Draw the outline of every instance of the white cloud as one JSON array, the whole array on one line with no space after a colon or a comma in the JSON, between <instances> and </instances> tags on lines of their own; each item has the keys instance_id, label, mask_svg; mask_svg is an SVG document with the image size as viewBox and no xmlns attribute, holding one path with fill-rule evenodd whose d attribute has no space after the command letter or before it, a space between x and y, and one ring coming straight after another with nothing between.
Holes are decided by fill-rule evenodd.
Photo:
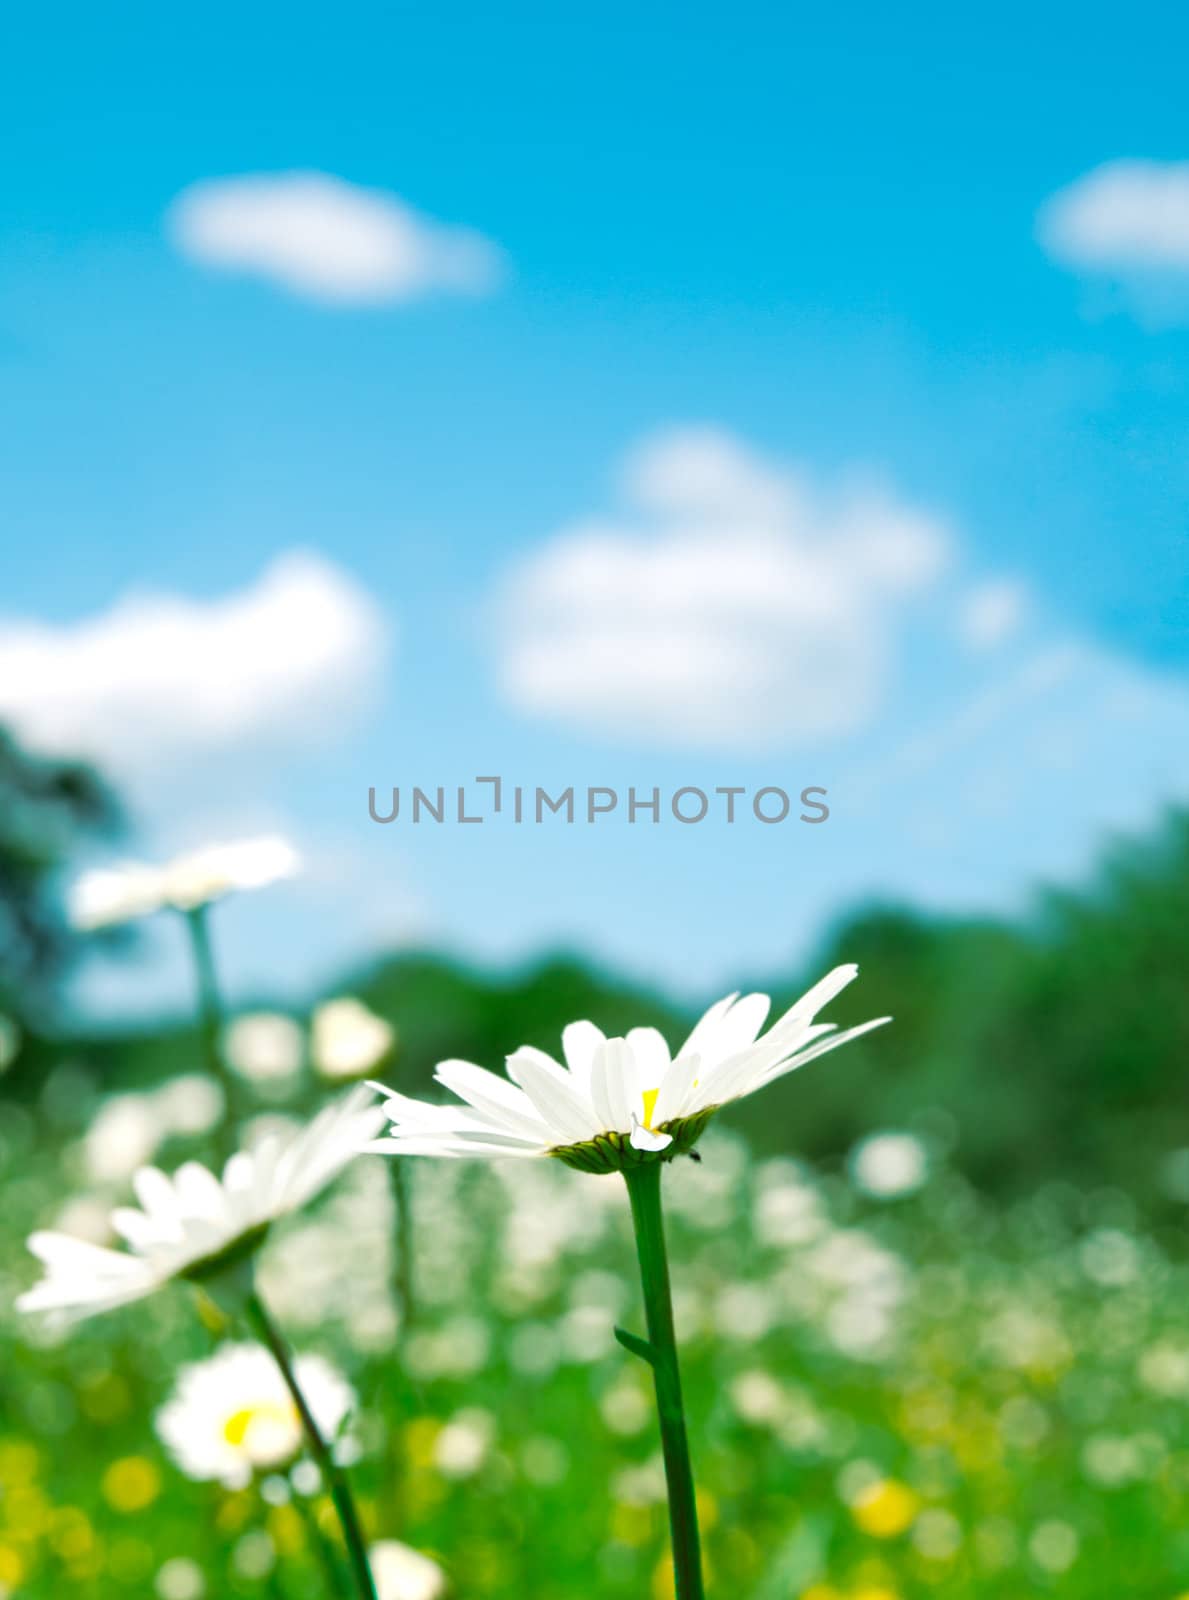
<instances>
[{"instance_id":1,"label":"white cloud","mask_svg":"<svg viewBox=\"0 0 1189 1600\"><path fill-rule=\"evenodd\" d=\"M1189 273L1189 162L1162 162L1139 160L1115 160L1099 166L1050 198L1040 212L1039 235L1050 253L1069 266L1118 273L1139 269L1167 269Z\"/></svg>"},{"instance_id":2,"label":"white cloud","mask_svg":"<svg viewBox=\"0 0 1189 1600\"><path fill-rule=\"evenodd\" d=\"M296 746L322 740L367 699L386 660L390 628L373 599L347 574L314 554L294 552L277 559L250 588L211 601L142 592L128 594L100 615L65 626L0 616L0 717L37 748L92 756L120 773L161 768L184 757L264 743Z\"/></svg>"},{"instance_id":3,"label":"white cloud","mask_svg":"<svg viewBox=\"0 0 1189 1600\"><path fill-rule=\"evenodd\" d=\"M980 651L990 650L1002 644L1018 631L1028 608L1029 598L1026 586L1015 579L998 579L985 582L971 589L960 606L957 615L958 638L971 650Z\"/></svg>"},{"instance_id":4,"label":"white cloud","mask_svg":"<svg viewBox=\"0 0 1189 1600\"><path fill-rule=\"evenodd\" d=\"M851 731L873 718L895 656L895 640L918 598L930 590L950 557L951 537L941 522L882 491L827 496L796 469L768 462L725 432L703 428L673 430L651 438L629 456L622 479L628 509L622 517L566 527L508 575L496 609L500 682L507 699L519 710L617 736L681 746L745 749Z\"/></svg>"},{"instance_id":5,"label":"white cloud","mask_svg":"<svg viewBox=\"0 0 1189 1600\"><path fill-rule=\"evenodd\" d=\"M1085 309L1093 316L1123 307L1152 330L1189 321L1189 162L1115 160L1093 170L1050 198L1038 215L1038 238L1053 259L1082 276L1090 292Z\"/></svg>"},{"instance_id":6,"label":"white cloud","mask_svg":"<svg viewBox=\"0 0 1189 1600\"><path fill-rule=\"evenodd\" d=\"M357 186L335 176L314 172L283 172L204 180L185 189L171 205L166 222L174 243L186 255L207 266L260 276L298 295L331 304L375 304L404 301L435 291L481 294L495 287L503 272L503 257L498 247L477 231L443 224L419 213L393 193Z\"/></svg>"}]
</instances>

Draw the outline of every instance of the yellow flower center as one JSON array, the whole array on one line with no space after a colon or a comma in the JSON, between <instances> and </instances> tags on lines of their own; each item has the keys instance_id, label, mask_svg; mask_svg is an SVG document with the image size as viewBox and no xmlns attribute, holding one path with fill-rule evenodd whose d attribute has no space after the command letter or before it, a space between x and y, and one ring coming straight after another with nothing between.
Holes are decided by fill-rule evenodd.
<instances>
[{"instance_id":1,"label":"yellow flower center","mask_svg":"<svg viewBox=\"0 0 1189 1600\"><path fill-rule=\"evenodd\" d=\"M264 1428L287 1429L294 1423L295 1415L292 1409L273 1403L240 1408L226 1419L223 1429L224 1438L230 1445L239 1448L244 1446L249 1430L263 1424Z\"/></svg>"},{"instance_id":2,"label":"yellow flower center","mask_svg":"<svg viewBox=\"0 0 1189 1600\"><path fill-rule=\"evenodd\" d=\"M644 1127L651 1130L652 1118L659 1092L659 1088L643 1090Z\"/></svg>"}]
</instances>

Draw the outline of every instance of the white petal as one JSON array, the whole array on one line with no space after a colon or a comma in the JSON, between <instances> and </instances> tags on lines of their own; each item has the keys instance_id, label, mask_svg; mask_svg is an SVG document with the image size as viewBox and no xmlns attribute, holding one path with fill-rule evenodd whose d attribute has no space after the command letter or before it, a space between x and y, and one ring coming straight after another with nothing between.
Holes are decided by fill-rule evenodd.
<instances>
[{"instance_id":1,"label":"white petal","mask_svg":"<svg viewBox=\"0 0 1189 1600\"><path fill-rule=\"evenodd\" d=\"M746 1096L767 1081L770 1071L786 1061L806 1044L817 1037L834 1031L834 1024L819 1024L799 1028L785 1040L773 1043L771 1034L767 1035L755 1045L722 1061L702 1075L685 1108L687 1114Z\"/></svg>"},{"instance_id":2,"label":"white petal","mask_svg":"<svg viewBox=\"0 0 1189 1600\"><path fill-rule=\"evenodd\" d=\"M578 1021L569 1025L563 1030L562 1039L563 1051L568 1068L577 1082L585 1088L589 1086L594 1057L599 1046L605 1042L605 1034L590 1021Z\"/></svg>"},{"instance_id":3,"label":"white petal","mask_svg":"<svg viewBox=\"0 0 1189 1600\"><path fill-rule=\"evenodd\" d=\"M635 1080L641 1092L650 1089L658 1089L663 1081L671 1060L667 1043L657 1029L649 1027L641 1027L630 1030L625 1040L632 1053L635 1065Z\"/></svg>"},{"instance_id":4,"label":"white petal","mask_svg":"<svg viewBox=\"0 0 1189 1600\"><path fill-rule=\"evenodd\" d=\"M483 1068L461 1061L445 1061L435 1069L435 1078L476 1110L496 1128L515 1134L548 1138L548 1130L538 1114L532 1102L523 1090Z\"/></svg>"},{"instance_id":5,"label":"white petal","mask_svg":"<svg viewBox=\"0 0 1189 1600\"><path fill-rule=\"evenodd\" d=\"M166 1227L175 1227L179 1224L180 1216L173 1185L163 1172L154 1167L144 1167L135 1172L132 1179L133 1188L142 1209L154 1222Z\"/></svg>"},{"instance_id":6,"label":"white petal","mask_svg":"<svg viewBox=\"0 0 1189 1600\"><path fill-rule=\"evenodd\" d=\"M273 1217L302 1206L328 1185L356 1155L360 1147L378 1134L385 1120L386 1109L374 1100L371 1089L360 1085L325 1108L308 1128L284 1150L279 1158L267 1215Z\"/></svg>"},{"instance_id":7,"label":"white petal","mask_svg":"<svg viewBox=\"0 0 1189 1600\"><path fill-rule=\"evenodd\" d=\"M128 1303L150 1292L159 1282L159 1274L140 1257L102 1247L61 1234L47 1231L33 1234L28 1241L29 1248L48 1268L42 1280L17 1298L15 1308L24 1313L51 1313L60 1321L72 1321Z\"/></svg>"},{"instance_id":8,"label":"white petal","mask_svg":"<svg viewBox=\"0 0 1189 1600\"><path fill-rule=\"evenodd\" d=\"M848 963L837 966L815 984L785 1013L775 1022L769 1033L769 1038L799 1023L812 1021L813 1017L854 980L858 973L858 964Z\"/></svg>"},{"instance_id":9,"label":"white petal","mask_svg":"<svg viewBox=\"0 0 1189 1600\"><path fill-rule=\"evenodd\" d=\"M184 1163L175 1175L174 1185L181 1211L186 1217L199 1218L212 1224L226 1228L228 1224L228 1214L223 1191L217 1179L207 1168L197 1161Z\"/></svg>"},{"instance_id":10,"label":"white petal","mask_svg":"<svg viewBox=\"0 0 1189 1600\"><path fill-rule=\"evenodd\" d=\"M753 993L742 997L733 1005L720 1024L714 1043L722 1056L734 1054L754 1043L767 1018L771 1002L767 994Z\"/></svg>"},{"instance_id":11,"label":"white petal","mask_svg":"<svg viewBox=\"0 0 1189 1600\"><path fill-rule=\"evenodd\" d=\"M805 1050L769 1069L762 1082L761 1087L823 1055L891 1021L891 1016L884 1016L831 1035Z\"/></svg>"},{"instance_id":12,"label":"white petal","mask_svg":"<svg viewBox=\"0 0 1189 1600\"><path fill-rule=\"evenodd\" d=\"M17 1310L25 1314L48 1313L61 1322L73 1322L126 1305L144 1297L159 1285L159 1279L146 1269L142 1279L98 1285L92 1282L77 1284L46 1279L18 1297L14 1303Z\"/></svg>"},{"instance_id":13,"label":"white petal","mask_svg":"<svg viewBox=\"0 0 1189 1600\"><path fill-rule=\"evenodd\" d=\"M678 1059L689 1054L701 1054L705 1044L717 1031L718 1026L724 1016L738 998L738 993L736 992L725 997L710 1007L699 1020L678 1053Z\"/></svg>"},{"instance_id":14,"label":"white petal","mask_svg":"<svg viewBox=\"0 0 1189 1600\"><path fill-rule=\"evenodd\" d=\"M753 1044L766 1019L770 1003L766 995L754 993L742 997L732 996L711 1008L700 1021L681 1050L680 1055L698 1054L707 1070Z\"/></svg>"},{"instance_id":15,"label":"white petal","mask_svg":"<svg viewBox=\"0 0 1189 1600\"><path fill-rule=\"evenodd\" d=\"M87 1275L102 1273L122 1274L141 1270L140 1264L125 1254L69 1235L47 1230L33 1233L26 1242L30 1252L55 1272L69 1272Z\"/></svg>"},{"instance_id":16,"label":"white petal","mask_svg":"<svg viewBox=\"0 0 1189 1600\"><path fill-rule=\"evenodd\" d=\"M254 1161L250 1152L241 1150L234 1153L225 1164L223 1178L224 1190L233 1193L242 1193L250 1191L254 1184Z\"/></svg>"},{"instance_id":17,"label":"white petal","mask_svg":"<svg viewBox=\"0 0 1189 1600\"><path fill-rule=\"evenodd\" d=\"M651 1122L656 1128L685 1113L701 1069L700 1059L695 1055L681 1057L670 1066L661 1084L654 1107Z\"/></svg>"},{"instance_id":18,"label":"white petal","mask_svg":"<svg viewBox=\"0 0 1189 1600\"><path fill-rule=\"evenodd\" d=\"M381 1108L393 1124L402 1127L421 1127L432 1129L465 1125L469 1114L463 1106L457 1104L441 1105L418 1100L389 1090Z\"/></svg>"},{"instance_id":19,"label":"white petal","mask_svg":"<svg viewBox=\"0 0 1189 1600\"><path fill-rule=\"evenodd\" d=\"M493 1157L538 1158L547 1154L553 1144L544 1145L476 1134L454 1136L390 1136L375 1140L363 1147L366 1152L387 1156L429 1156L449 1158L488 1156Z\"/></svg>"},{"instance_id":20,"label":"white petal","mask_svg":"<svg viewBox=\"0 0 1189 1600\"><path fill-rule=\"evenodd\" d=\"M568 1073L543 1053L526 1047L508 1057L508 1074L523 1088L558 1143L577 1143L591 1139L601 1130L590 1103L578 1091Z\"/></svg>"},{"instance_id":21,"label":"white petal","mask_svg":"<svg viewBox=\"0 0 1189 1600\"><path fill-rule=\"evenodd\" d=\"M163 1242L157 1225L140 1210L130 1207L119 1207L112 1212L110 1220L112 1229L136 1251L142 1254Z\"/></svg>"},{"instance_id":22,"label":"white petal","mask_svg":"<svg viewBox=\"0 0 1189 1600\"><path fill-rule=\"evenodd\" d=\"M635 1148L642 1151L656 1152L667 1148L672 1142L672 1136L662 1133L656 1133L644 1127L633 1114L629 1142Z\"/></svg>"},{"instance_id":23,"label":"white petal","mask_svg":"<svg viewBox=\"0 0 1189 1600\"><path fill-rule=\"evenodd\" d=\"M614 1038L605 1041L596 1051L591 1073L591 1099L600 1126L598 1131L626 1133L630 1131L631 1121L637 1107L641 1107L640 1093L636 1082L634 1059L624 1039Z\"/></svg>"}]
</instances>

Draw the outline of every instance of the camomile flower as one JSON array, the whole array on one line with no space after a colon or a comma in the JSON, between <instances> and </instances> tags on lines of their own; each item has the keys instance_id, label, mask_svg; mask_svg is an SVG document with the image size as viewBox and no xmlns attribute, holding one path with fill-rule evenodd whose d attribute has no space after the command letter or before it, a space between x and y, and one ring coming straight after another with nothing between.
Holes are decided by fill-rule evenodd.
<instances>
[{"instance_id":1,"label":"camomile flower","mask_svg":"<svg viewBox=\"0 0 1189 1600\"><path fill-rule=\"evenodd\" d=\"M369 1558L379 1600L441 1600L447 1591L447 1577L441 1566L430 1557L399 1541L382 1539L369 1548Z\"/></svg>"},{"instance_id":2,"label":"camomile flower","mask_svg":"<svg viewBox=\"0 0 1189 1600\"><path fill-rule=\"evenodd\" d=\"M49 1313L68 1323L138 1300L175 1278L212 1285L250 1257L273 1222L305 1205L341 1171L362 1144L375 1135L385 1120L370 1091L361 1086L319 1113L313 1121L288 1138L270 1137L228 1159L221 1179L200 1163L186 1162L171 1179L155 1167L143 1167L132 1177L139 1208L123 1207L112 1212L111 1226L129 1245L127 1252L105 1248L56 1232L34 1232L27 1244L47 1269L42 1280L17 1300L18 1310Z\"/></svg>"},{"instance_id":3,"label":"camomile flower","mask_svg":"<svg viewBox=\"0 0 1189 1600\"><path fill-rule=\"evenodd\" d=\"M288 1387L272 1356L258 1344L226 1344L210 1357L181 1368L170 1400L156 1413L155 1429L182 1472L197 1481L216 1481L233 1490L245 1487L256 1473L287 1467L301 1451L304 1440L301 1420ZM298 1354L292 1361L299 1388L323 1437L334 1439L357 1403L353 1389L329 1362L316 1355Z\"/></svg>"},{"instance_id":4,"label":"camomile flower","mask_svg":"<svg viewBox=\"0 0 1189 1600\"><path fill-rule=\"evenodd\" d=\"M94 1116L82 1142L82 1153L87 1175L93 1181L102 1184L123 1183L138 1168L151 1160L169 1131L159 1111L154 1093L128 1092L110 1097L103 1102Z\"/></svg>"},{"instance_id":5,"label":"camomile flower","mask_svg":"<svg viewBox=\"0 0 1189 1600\"><path fill-rule=\"evenodd\" d=\"M136 862L85 872L73 886L69 896L69 914L75 927L87 931L123 924L165 908L189 912L239 890L256 889L297 873L301 861L292 844L278 836L266 836L208 846L177 858L161 867Z\"/></svg>"},{"instance_id":6,"label":"camomile flower","mask_svg":"<svg viewBox=\"0 0 1189 1600\"><path fill-rule=\"evenodd\" d=\"M928 1151L919 1139L909 1133L883 1132L870 1135L859 1143L851 1153L848 1164L852 1181L860 1191L876 1199L892 1199L915 1193L925 1184L929 1174Z\"/></svg>"},{"instance_id":7,"label":"camomile flower","mask_svg":"<svg viewBox=\"0 0 1189 1600\"><path fill-rule=\"evenodd\" d=\"M305 1048L303 1031L294 1019L281 1013L257 1012L237 1017L224 1031L223 1048L227 1061L240 1077L259 1082L273 1082L292 1078L301 1068Z\"/></svg>"},{"instance_id":8,"label":"camomile flower","mask_svg":"<svg viewBox=\"0 0 1189 1600\"><path fill-rule=\"evenodd\" d=\"M858 975L854 964L836 967L761 1035L771 1002L763 994L731 995L708 1010L674 1056L658 1030L640 1026L621 1038L607 1038L589 1021L572 1022L562 1034L564 1065L540 1050L524 1046L507 1058L507 1080L463 1060L441 1062L434 1075L461 1103L443 1106L417 1101L378 1084L392 1128L366 1148L388 1155L558 1157L577 1168L598 1173L628 1168L657 1156L667 1159L691 1149L714 1112L891 1019L883 1017L837 1033L833 1024L814 1023L815 1014Z\"/></svg>"},{"instance_id":9,"label":"camomile flower","mask_svg":"<svg viewBox=\"0 0 1189 1600\"><path fill-rule=\"evenodd\" d=\"M317 1072L329 1079L357 1078L375 1070L395 1049L396 1035L393 1026L354 997L343 997L323 1003L314 1011L311 1026L311 1053Z\"/></svg>"}]
</instances>

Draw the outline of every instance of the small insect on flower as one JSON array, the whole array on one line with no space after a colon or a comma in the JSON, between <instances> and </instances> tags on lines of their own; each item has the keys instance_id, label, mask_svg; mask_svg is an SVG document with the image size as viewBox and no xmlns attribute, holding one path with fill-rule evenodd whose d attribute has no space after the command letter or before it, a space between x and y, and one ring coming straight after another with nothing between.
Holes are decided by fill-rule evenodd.
<instances>
[{"instance_id":1,"label":"small insect on flower","mask_svg":"<svg viewBox=\"0 0 1189 1600\"><path fill-rule=\"evenodd\" d=\"M714 1112L890 1020L887 1016L838 1032L833 1024L816 1024L815 1015L857 976L857 966L843 964L818 982L761 1036L770 1003L765 994L731 995L708 1010L674 1056L659 1031L645 1026L610 1040L588 1020L571 1023L562 1034L564 1065L540 1050L524 1046L507 1058L508 1080L471 1063L453 1060L440 1063L434 1077L462 1103L442 1106L417 1101L377 1084L393 1128L367 1148L381 1154L511 1157L555 1156L581 1170L601 1173L690 1152Z\"/></svg>"},{"instance_id":2,"label":"small insect on flower","mask_svg":"<svg viewBox=\"0 0 1189 1600\"><path fill-rule=\"evenodd\" d=\"M57 1232L34 1232L27 1244L46 1267L44 1279L17 1299L17 1309L28 1313L43 1312L66 1324L141 1299L174 1278L214 1285L251 1257L273 1223L305 1205L330 1183L383 1124L384 1115L368 1088L361 1086L320 1112L311 1123L287 1138L268 1137L252 1150L236 1152L227 1162L221 1179L197 1161L184 1164L171 1179L154 1167L141 1168L132 1180L140 1208L121 1207L112 1213L111 1226L129 1244L129 1251L109 1249Z\"/></svg>"},{"instance_id":3,"label":"small insect on flower","mask_svg":"<svg viewBox=\"0 0 1189 1600\"><path fill-rule=\"evenodd\" d=\"M71 922L81 930L88 931L125 923L167 908L187 913L236 891L260 888L296 874L300 867L299 854L289 842L275 835L212 845L179 857L161 867L134 862L85 872L73 886L68 899Z\"/></svg>"},{"instance_id":4,"label":"small insect on flower","mask_svg":"<svg viewBox=\"0 0 1189 1600\"><path fill-rule=\"evenodd\" d=\"M171 1399L156 1413L155 1429L182 1472L196 1481L218 1481L231 1490L245 1487L256 1473L272 1471L290 1464L304 1445L301 1420L286 1384L272 1357L260 1345L226 1344L211 1357L181 1368ZM353 1389L331 1364L315 1354L294 1357L296 1379L322 1436L334 1439L357 1403Z\"/></svg>"}]
</instances>

